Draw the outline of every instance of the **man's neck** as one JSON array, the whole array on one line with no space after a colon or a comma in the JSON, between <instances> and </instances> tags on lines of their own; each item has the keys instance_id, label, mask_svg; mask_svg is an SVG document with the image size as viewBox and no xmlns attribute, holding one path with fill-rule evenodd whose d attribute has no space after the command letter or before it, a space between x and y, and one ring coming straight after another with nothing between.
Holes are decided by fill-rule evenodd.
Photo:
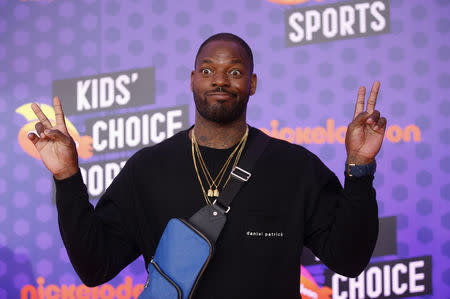
<instances>
[{"instance_id":1,"label":"man's neck","mask_svg":"<svg viewBox=\"0 0 450 299\"><path fill-rule=\"evenodd\" d=\"M196 115L196 119L194 128L189 132L190 138L193 129L195 132L195 138L199 145L219 149L225 149L229 148L238 143L245 133L247 125L245 120L245 116L241 119L235 121L229 124L221 124L210 121Z\"/></svg>"}]
</instances>

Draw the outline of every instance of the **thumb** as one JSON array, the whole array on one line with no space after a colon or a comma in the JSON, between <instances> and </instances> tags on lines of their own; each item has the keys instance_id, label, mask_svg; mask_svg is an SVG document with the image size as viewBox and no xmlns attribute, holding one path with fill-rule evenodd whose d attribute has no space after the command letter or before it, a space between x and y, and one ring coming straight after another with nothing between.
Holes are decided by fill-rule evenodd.
<instances>
[{"instance_id":1,"label":"thumb","mask_svg":"<svg viewBox=\"0 0 450 299\"><path fill-rule=\"evenodd\" d=\"M66 144L69 144L71 140L70 141L70 137L64 134L60 131L56 129L46 129L44 132L47 137L52 140L56 141L60 141Z\"/></svg>"},{"instance_id":2,"label":"thumb","mask_svg":"<svg viewBox=\"0 0 450 299\"><path fill-rule=\"evenodd\" d=\"M364 124L371 115L370 113L366 112L361 112L353 119L353 123L360 125Z\"/></svg>"}]
</instances>

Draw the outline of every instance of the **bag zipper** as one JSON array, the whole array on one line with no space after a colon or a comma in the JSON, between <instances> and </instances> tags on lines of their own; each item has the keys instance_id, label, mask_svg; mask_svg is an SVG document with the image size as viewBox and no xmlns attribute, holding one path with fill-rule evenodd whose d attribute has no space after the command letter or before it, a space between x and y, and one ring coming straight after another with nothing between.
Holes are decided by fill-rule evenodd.
<instances>
[{"instance_id":1,"label":"bag zipper","mask_svg":"<svg viewBox=\"0 0 450 299\"><path fill-rule=\"evenodd\" d=\"M148 273L148 277L146 282L144 286L144 289L147 288L148 285L150 280L150 276Z\"/></svg>"},{"instance_id":2,"label":"bag zipper","mask_svg":"<svg viewBox=\"0 0 450 299\"><path fill-rule=\"evenodd\" d=\"M167 275L165 274L156 262L152 258L150 262L155 268L169 283L175 287L177 291L177 295L178 299L182 299L182 291L180 287ZM150 279L150 274L144 287L145 288L148 286Z\"/></svg>"},{"instance_id":3,"label":"bag zipper","mask_svg":"<svg viewBox=\"0 0 450 299\"><path fill-rule=\"evenodd\" d=\"M193 296L199 281L211 259L213 254L213 246L208 238L200 231L188 222L185 220L180 218L176 218L181 221L190 228L194 231L206 241L209 245L209 254L207 259L202 268L198 274L191 289L188 299L194 298L193 297Z\"/></svg>"}]
</instances>

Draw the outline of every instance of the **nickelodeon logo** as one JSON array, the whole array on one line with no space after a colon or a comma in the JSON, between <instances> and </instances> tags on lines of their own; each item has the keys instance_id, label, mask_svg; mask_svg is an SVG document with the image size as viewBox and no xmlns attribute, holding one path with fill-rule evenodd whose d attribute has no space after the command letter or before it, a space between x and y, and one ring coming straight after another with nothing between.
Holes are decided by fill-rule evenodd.
<instances>
[{"instance_id":1,"label":"nickelodeon logo","mask_svg":"<svg viewBox=\"0 0 450 299\"><path fill-rule=\"evenodd\" d=\"M59 285L52 284L44 285L46 280L42 277L36 278L37 286L31 285L26 285L22 287L20 294L20 299L133 299L137 299L145 287L142 283L133 285L132 277L126 276L123 283L116 287L107 283L97 287L90 288L83 284L77 285L73 284L69 285ZM311 274L301 265L300 290L303 299L331 299L332 290L329 286L320 287L315 281Z\"/></svg>"},{"instance_id":2,"label":"nickelodeon logo","mask_svg":"<svg viewBox=\"0 0 450 299\"><path fill-rule=\"evenodd\" d=\"M298 127L294 128L288 127L279 128L279 121L275 120L270 121L271 129L260 128L263 132L272 137L284 140L292 143L301 144L322 144L327 143L331 144L336 143L344 144L347 127L343 126L336 127L334 119L327 119L325 127L320 126L314 127ZM398 143L403 142L407 143L412 142L421 142L421 130L415 125L411 124L404 127L397 125L388 126L386 130L385 139L393 143Z\"/></svg>"},{"instance_id":3,"label":"nickelodeon logo","mask_svg":"<svg viewBox=\"0 0 450 299\"><path fill-rule=\"evenodd\" d=\"M36 281L37 283L37 287L30 285L25 285L21 290L20 299L116 299L137 299L144 288L144 284L137 284L133 286L133 282L131 276L126 276L123 283L115 287L110 284L103 284L102 286L90 288L82 284L80 285L62 285L60 286L52 284L44 286L45 280L43 277L38 277Z\"/></svg>"},{"instance_id":4,"label":"nickelodeon logo","mask_svg":"<svg viewBox=\"0 0 450 299\"><path fill-rule=\"evenodd\" d=\"M34 145L28 140L27 135L31 132L35 132L35 124L39 121L30 107L32 103L28 103L19 107L14 111L23 116L28 122L19 130L18 137L18 141L23 150L29 155L37 159L40 159L39 154ZM79 132L66 116L65 120L68 132L76 143L78 155L85 160L93 156L92 148L92 142L93 140L91 136L80 136ZM39 106L43 112L54 126L55 123L55 112L53 107L45 104L40 104Z\"/></svg>"}]
</instances>

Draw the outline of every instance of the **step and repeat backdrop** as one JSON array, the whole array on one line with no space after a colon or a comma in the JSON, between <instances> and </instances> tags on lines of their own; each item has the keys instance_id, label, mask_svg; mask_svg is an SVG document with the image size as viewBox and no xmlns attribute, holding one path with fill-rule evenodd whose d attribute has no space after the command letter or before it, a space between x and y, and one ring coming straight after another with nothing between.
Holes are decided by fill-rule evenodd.
<instances>
[{"instance_id":1,"label":"step and repeat backdrop","mask_svg":"<svg viewBox=\"0 0 450 299\"><path fill-rule=\"evenodd\" d=\"M214 33L231 32L243 37L254 51L255 69L259 79L256 94L249 99L248 122L274 137L304 146L319 156L342 180L346 155L344 145L346 126L351 120L358 86L369 86L377 79L382 83L377 107L388 119L386 137L380 153L375 181L380 219L380 235L371 263L357 279L348 279L330 271L308 251L304 254L299 290L303 298L449 298L450 290L450 21L450 0L388 0L358 1L304 0L197 0L187 1L165 0L85 0L81 1L45 0L0 0L0 298L42 299L47 298L137 298L146 280L145 262L139 258L108 283L94 288L84 286L73 270L59 235L52 177L42 164L36 151L26 137L37 121L29 105L35 101L53 119L52 96L60 95L66 112L68 130L76 141L82 174L93 204L98 199L132 154L142 147L156 144L193 124L194 108L190 85L190 76L196 52L202 41Z\"/></svg>"}]
</instances>

